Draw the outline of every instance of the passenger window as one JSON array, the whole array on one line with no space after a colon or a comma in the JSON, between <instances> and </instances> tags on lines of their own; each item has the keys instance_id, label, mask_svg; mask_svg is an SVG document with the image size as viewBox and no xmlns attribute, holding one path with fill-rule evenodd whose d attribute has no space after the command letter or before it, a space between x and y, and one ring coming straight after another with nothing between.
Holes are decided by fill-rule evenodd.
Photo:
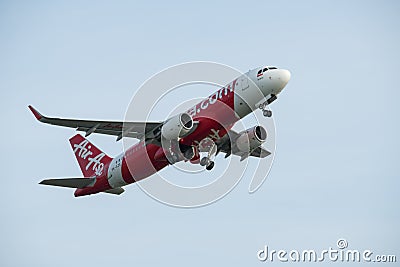
<instances>
[{"instance_id":1,"label":"passenger window","mask_svg":"<svg viewBox=\"0 0 400 267\"><path fill-rule=\"evenodd\" d=\"M269 69L278 69L275 67L269 67Z\"/></svg>"}]
</instances>

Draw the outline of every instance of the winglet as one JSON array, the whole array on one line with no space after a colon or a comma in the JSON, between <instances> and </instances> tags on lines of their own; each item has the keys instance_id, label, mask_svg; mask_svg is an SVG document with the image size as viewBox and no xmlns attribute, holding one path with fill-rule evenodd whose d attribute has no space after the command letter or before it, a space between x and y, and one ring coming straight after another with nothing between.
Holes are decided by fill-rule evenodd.
<instances>
[{"instance_id":1,"label":"winglet","mask_svg":"<svg viewBox=\"0 0 400 267\"><path fill-rule=\"evenodd\" d=\"M43 115L41 114L34 108L30 105L28 107L36 118L36 119L40 121L43 117Z\"/></svg>"}]
</instances>

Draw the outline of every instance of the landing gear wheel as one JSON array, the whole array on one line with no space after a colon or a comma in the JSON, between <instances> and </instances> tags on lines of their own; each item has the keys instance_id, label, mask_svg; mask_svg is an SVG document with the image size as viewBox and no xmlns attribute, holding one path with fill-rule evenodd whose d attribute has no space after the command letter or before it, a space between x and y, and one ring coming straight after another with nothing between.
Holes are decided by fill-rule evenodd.
<instances>
[{"instance_id":1,"label":"landing gear wheel","mask_svg":"<svg viewBox=\"0 0 400 267\"><path fill-rule=\"evenodd\" d=\"M272 115L272 111L268 110L263 110L263 116L267 117L271 117Z\"/></svg>"},{"instance_id":2,"label":"landing gear wheel","mask_svg":"<svg viewBox=\"0 0 400 267\"><path fill-rule=\"evenodd\" d=\"M212 170L214 166L214 162L213 161L209 161L211 162L206 166L206 170Z\"/></svg>"},{"instance_id":3,"label":"landing gear wheel","mask_svg":"<svg viewBox=\"0 0 400 267\"><path fill-rule=\"evenodd\" d=\"M189 149L187 150L183 153L183 154L186 160L191 160L194 156L195 155L193 151L193 149Z\"/></svg>"},{"instance_id":4,"label":"landing gear wheel","mask_svg":"<svg viewBox=\"0 0 400 267\"><path fill-rule=\"evenodd\" d=\"M200 161L200 165L203 166L208 166L210 163L210 159L206 157L203 157Z\"/></svg>"}]
</instances>

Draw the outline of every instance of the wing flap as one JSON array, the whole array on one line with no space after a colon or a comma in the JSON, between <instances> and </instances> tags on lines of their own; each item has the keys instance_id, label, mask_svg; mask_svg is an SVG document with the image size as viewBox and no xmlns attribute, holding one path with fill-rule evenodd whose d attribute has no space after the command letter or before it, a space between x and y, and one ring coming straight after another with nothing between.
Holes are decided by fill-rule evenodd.
<instances>
[{"instance_id":1,"label":"wing flap","mask_svg":"<svg viewBox=\"0 0 400 267\"><path fill-rule=\"evenodd\" d=\"M126 190L122 189L124 188L118 187L116 188L115 188L103 191L105 193L120 195L121 194Z\"/></svg>"},{"instance_id":2,"label":"wing flap","mask_svg":"<svg viewBox=\"0 0 400 267\"><path fill-rule=\"evenodd\" d=\"M99 129L97 128L96 130L91 133L95 133L109 135L120 136L122 137L121 133L123 132L120 130L101 129ZM128 133L124 133L124 137L128 137L140 139L145 135L143 133L135 132L126 132ZM79 127L78 126L77 131L81 131L86 132L86 138L90 133L88 134L89 129L85 127Z\"/></svg>"},{"instance_id":3,"label":"wing flap","mask_svg":"<svg viewBox=\"0 0 400 267\"><path fill-rule=\"evenodd\" d=\"M260 146L259 146L250 153L250 156L262 158L264 158L270 155L271 153L271 152L267 150Z\"/></svg>"}]
</instances>

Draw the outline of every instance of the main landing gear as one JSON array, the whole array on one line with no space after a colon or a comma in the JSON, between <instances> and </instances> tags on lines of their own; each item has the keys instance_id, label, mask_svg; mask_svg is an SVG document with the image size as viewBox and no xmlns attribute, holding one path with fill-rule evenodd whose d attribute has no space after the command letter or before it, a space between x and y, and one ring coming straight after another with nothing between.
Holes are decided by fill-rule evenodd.
<instances>
[{"instance_id":1,"label":"main landing gear","mask_svg":"<svg viewBox=\"0 0 400 267\"><path fill-rule=\"evenodd\" d=\"M199 152L202 153L207 154L201 158L200 163L201 166L205 166L206 168L206 170L212 170L215 164L213 160L211 159L215 156L217 148L217 147L215 143L212 139L208 138L204 138L199 144Z\"/></svg>"},{"instance_id":2,"label":"main landing gear","mask_svg":"<svg viewBox=\"0 0 400 267\"><path fill-rule=\"evenodd\" d=\"M208 157L203 157L200 161L200 165L202 166L206 166L206 170L212 170L214 166L215 163Z\"/></svg>"},{"instance_id":3,"label":"main landing gear","mask_svg":"<svg viewBox=\"0 0 400 267\"><path fill-rule=\"evenodd\" d=\"M267 106L277 99L277 96L273 94L272 94L270 98L266 101L263 103L259 105L259 110L260 108L263 112L263 116L267 117L271 117L272 115L272 111L268 109L267 110Z\"/></svg>"}]
</instances>

